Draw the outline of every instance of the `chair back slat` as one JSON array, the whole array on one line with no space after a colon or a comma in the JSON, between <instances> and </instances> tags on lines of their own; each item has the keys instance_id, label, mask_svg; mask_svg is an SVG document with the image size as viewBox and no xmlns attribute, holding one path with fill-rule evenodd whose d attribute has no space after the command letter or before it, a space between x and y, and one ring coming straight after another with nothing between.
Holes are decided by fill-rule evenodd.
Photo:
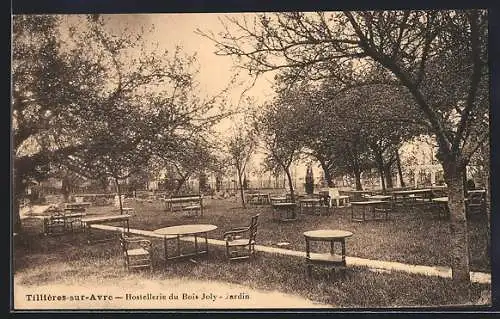
<instances>
[{"instance_id":1,"label":"chair back slat","mask_svg":"<svg viewBox=\"0 0 500 319\"><path fill-rule=\"evenodd\" d=\"M256 214L258 215L253 216L251 220L249 232L250 233L249 237L250 241L255 241L256 236L257 232L258 224L258 218L260 214Z\"/></svg>"}]
</instances>

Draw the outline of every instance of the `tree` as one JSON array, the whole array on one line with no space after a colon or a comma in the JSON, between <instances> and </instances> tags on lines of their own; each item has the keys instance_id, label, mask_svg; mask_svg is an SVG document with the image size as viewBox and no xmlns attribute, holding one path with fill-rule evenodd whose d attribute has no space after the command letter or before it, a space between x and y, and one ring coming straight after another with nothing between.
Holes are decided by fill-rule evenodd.
<instances>
[{"instance_id":1,"label":"tree","mask_svg":"<svg viewBox=\"0 0 500 319\"><path fill-rule=\"evenodd\" d=\"M295 122L295 119L300 118L300 114L304 109L301 105L300 90L294 91L284 92L271 103L263 108L264 110L260 115L256 115L254 122L254 126L263 144L266 155L267 166L272 168L273 172L279 167L286 175L291 196L291 200L295 201L295 195L290 168L292 163L297 160L303 147L303 140L302 135L304 127L300 126L291 126L290 124Z\"/></svg>"},{"instance_id":2,"label":"tree","mask_svg":"<svg viewBox=\"0 0 500 319\"><path fill-rule=\"evenodd\" d=\"M17 228L19 224L18 204L28 182L33 179L44 179L51 163L58 163L84 176L102 179L113 176L118 192L121 192L119 182L147 163L157 149L175 149L179 144L214 124L226 115L223 108L216 109L223 98L224 93L203 100L197 93L194 77L197 71L193 68L195 57L184 57L179 49L173 52L150 51L140 36L125 29L114 35L108 27L109 17L92 15L88 16L15 16L13 23L13 120L15 159L14 166L15 206L14 214Z\"/></svg>"},{"instance_id":3,"label":"tree","mask_svg":"<svg viewBox=\"0 0 500 319\"><path fill-rule=\"evenodd\" d=\"M227 150L231 164L235 167L238 177L238 183L240 190L240 195L243 207L246 207L244 192L245 186L244 187L243 177L245 174L246 167L255 149L255 137L254 133L251 129L240 126L233 130L233 134L227 139Z\"/></svg>"},{"instance_id":4,"label":"tree","mask_svg":"<svg viewBox=\"0 0 500 319\"><path fill-rule=\"evenodd\" d=\"M33 181L40 181L46 178L50 170L50 164L59 160L85 147L80 139L90 133L86 128L87 119L92 117L93 110L88 109L87 97L94 87L101 87L99 71L84 60L80 60L67 50L63 50L60 35L61 17L52 15L48 16L28 15L26 16L14 16L12 22L12 86L13 174L13 211L14 231L20 232L19 204L25 193L26 187Z\"/></svg>"},{"instance_id":5,"label":"tree","mask_svg":"<svg viewBox=\"0 0 500 319\"><path fill-rule=\"evenodd\" d=\"M208 34L218 45L219 54L232 55L238 58L242 66L257 74L275 70L286 69L283 75L289 82L296 81L299 76L317 78L334 77L342 71L344 62L351 61L365 65L375 64L381 66L411 94L417 106L415 112L435 136L439 147L439 156L449 189L449 200L453 279L459 281L470 281L469 271L467 230L462 177L466 166L471 157L488 138L487 120L488 114L487 25L487 12L479 10L451 11L380 11L323 13L288 13L257 16L253 23L242 22L236 18L228 18L237 31L227 31L216 37ZM350 84L350 78L337 77L345 86Z\"/></svg>"}]
</instances>

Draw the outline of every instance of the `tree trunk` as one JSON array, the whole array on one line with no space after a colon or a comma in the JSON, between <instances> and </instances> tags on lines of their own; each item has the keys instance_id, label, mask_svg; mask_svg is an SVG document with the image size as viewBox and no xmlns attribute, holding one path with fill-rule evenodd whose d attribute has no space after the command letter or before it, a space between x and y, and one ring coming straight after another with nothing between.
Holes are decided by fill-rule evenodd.
<instances>
[{"instance_id":1,"label":"tree trunk","mask_svg":"<svg viewBox=\"0 0 500 319\"><path fill-rule=\"evenodd\" d=\"M375 152L375 157L376 165L378 169L380 177L382 190L385 192L386 191L385 178L385 167L382 155L380 152L373 151Z\"/></svg>"},{"instance_id":2,"label":"tree trunk","mask_svg":"<svg viewBox=\"0 0 500 319\"><path fill-rule=\"evenodd\" d=\"M64 200L64 202L68 202L68 200L70 192L70 182L68 177L66 176L64 176L62 180L61 192L62 192Z\"/></svg>"},{"instance_id":3,"label":"tree trunk","mask_svg":"<svg viewBox=\"0 0 500 319\"><path fill-rule=\"evenodd\" d=\"M124 214L123 213L123 209L121 197L121 189L120 187L118 178L115 177L115 183L117 190L118 197L119 203L120 215Z\"/></svg>"},{"instance_id":4,"label":"tree trunk","mask_svg":"<svg viewBox=\"0 0 500 319\"><path fill-rule=\"evenodd\" d=\"M320 163L324 173L324 178L326 183L328 187L334 187L333 177L329 170L329 168L327 164L323 161L320 162Z\"/></svg>"},{"instance_id":5,"label":"tree trunk","mask_svg":"<svg viewBox=\"0 0 500 319\"><path fill-rule=\"evenodd\" d=\"M242 176L243 174L240 168L237 168L238 177L240 189L240 194L243 207L244 208L246 208L246 206L244 194L243 185Z\"/></svg>"},{"instance_id":6,"label":"tree trunk","mask_svg":"<svg viewBox=\"0 0 500 319\"><path fill-rule=\"evenodd\" d=\"M22 225L20 217L20 205L21 203L20 196L16 195L15 194L13 204L12 202L13 208L13 223L12 228L13 226L13 232L17 233L21 233L22 231Z\"/></svg>"},{"instance_id":7,"label":"tree trunk","mask_svg":"<svg viewBox=\"0 0 500 319\"><path fill-rule=\"evenodd\" d=\"M22 198L25 191L25 186L22 182L22 178L18 171L14 170L14 178L13 182L14 196L12 206L13 204L13 214L12 218L13 226L13 232L20 233L22 232L22 225L20 217L20 207Z\"/></svg>"},{"instance_id":8,"label":"tree trunk","mask_svg":"<svg viewBox=\"0 0 500 319\"><path fill-rule=\"evenodd\" d=\"M183 176L179 174L181 177L178 181L178 186L177 184L175 191L174 189L174 193L176 196L179 192L181 188L185 183L187 179L187 175L185 176Z\"/></svg>"},{"instance_id":9,"label":"tree trunk","mask_svg":"<svg viewBox=\"0 0 500 319\"><path fill-rule=\"evenodd\" d=\"M451 266L452 270L452 277L454 281L466 282L470 282L469 265L469 250L467 224L464 195L463 171L466 167L461 167L456 162L450 161L443 163L443 167L446 181L448 185L448 204L450 215Z\"/></svg>"},{"instance_id":10,"label":"tree trunk","mask_svg":"<svg viewBox=\"0 0 500 319\"><path fill-rule=\"evenodd\" d=\"M389 188L393 188L392 174L391 169L391 165L385 165L384 169L384 173L386 181L386 187Z\"/></svg>"},{"instance_id":11,"label":"tree trunk","mask_svg":"<svg viewBox=\"0 0 500 319\"><path fill-rule=\"evenodd\" d=\"M397 149L395 152L396 163L399 177L400 182L400 186L401 188L405 187L405 185L402 172L401 161L400 157L399 152Z\"/></svg>"},{"instance_id":12,"label":"tree trunk","mask_svg":"<svg viewBox=\"0 0 500 319\"><path fill-rule=\"evenodd\" d=\"M358 166L354 166L353 173L354 173L355 181L356 190L364 190L362 189L361 176L361 171Z\"/></svg>"},{"instance_id":13,"label":"tree trunk","mask_svg":"<svg viewBox=\"0 0 500 319\"><path fill-rule=\"evenodd\" d=\"M294 202L295 202L295 197L293 185L291 174L289 170L289 167L284 168L286 175L288 181L290 193L291 195L291 201Z\"/></svg>"},{"instance_id":14,"label":"tree trunk","mask_svg":"<svg viewBox=\"0 0 500 319\"><path fill-rule=\"evenodd\" d=\"M490 226L490 216L491 212L490 201L491 201L490 194L490 153L489 146L487 142L482 149L482 158L483 156L482 165L482 178L484 187L486 191L485 198L485 211L487 218L487 239L486 256L490 256L491 249Z\"/></svg>"}]
</instances>

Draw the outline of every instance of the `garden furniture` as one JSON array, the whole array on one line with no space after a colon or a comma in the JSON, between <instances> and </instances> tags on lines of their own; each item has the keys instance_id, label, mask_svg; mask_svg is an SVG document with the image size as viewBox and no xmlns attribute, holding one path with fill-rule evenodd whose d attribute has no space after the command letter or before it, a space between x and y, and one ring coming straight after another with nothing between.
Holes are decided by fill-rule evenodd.
<instances>
[{"instance_id":1,"label":"garden furniture","mask_svg":"<svg viewBox=\"0 0 500 319\"><path fill-rule=\"evenodd\" d=\"M255 255L255 251L256 237L258 225L258 218L260 214L257 214L252 217L249 226L234 228L228 231L223 234L223 238L226 242L226 255L229 260L238 260L247 259Z\"/></svg>"},{"instance_id":2,"label":"garden furniture","mask_svg":"<svg viewBox=\"0 0 500 319\"><path fill-rule=\"evenodd\" d=\"M350 237L354 234L350 231L326 229L307 231L303 233L306 244L306 261L307 273L310 278L313 265L321 265L332 266L338 268L346 268L346 246L345 242L346 238ZM329 243L329 252L325 253L315 252L313 245L321 244L322 243ZM338 249L335 244L340 244L340 253Z\"/></svg>"},{"instance_id":3,"label":"garden furniture","mask_svg":"<svg viewBox=\"0 0 500 319\"><path fill-rule=\"evenodd\" d=\"M370 200L366 201L356 202L351 202L351 221L360 221L362 222L367 221L367 214L371 213L372 220L378 220L382 219L387 220L388 218L388 214L391 210L391 204L389 201L377 200ZM382 218L377 216L377 212L382 212L384 217ZM361 210L361 217L355 216L355 212L356 213L360 212L358 211Z\"/></svg>"},{"instance_id":4,"label":"garden furniture","mask_svg":"<svg viewBox=\"0 0 500 319\"><path fill-rule=\"evenodd\" d=\"M165 204L165 210L169 210L173 212L175 208L183 209L184 207L188 206L199 205L202 212L203 208L203 196L201 193L200 195L192 196L191 195L185 196L174 197L168 198L163 200Z\"/></svg>"},{"instance_id":5,"label":"garden furniture","mask_svg":"<svg viewBox=\"0 0 500 319\"><path fill-rule=\"evenodd\" d=\"M152 271L153 268L152 263L152 259L151 255L152 245L151 241L140 237L130 237L121 232L120 237L120 244L122 249L124 260L125 268L129 271L132 269L148 268Z\"/></svg>"},{"instance_id":6,"label":"garden furniture","mask_svg":"<svg viewBox=\"0 0 500 319\"><path fill-rule=\"evenodd\" d=\"M171 226L152 231L156 234L164 235L164 254L166 263L170 260L174 260L187 257L199 256L201 255L208 254L208 240L207 233L216 229L217 229L217 226L208 224L190 224L186 225ZM194 249L187 252L182 251L181 246L181 237L192 236L194 237ZM175 239L176 245L175 250L173 254L169 255L168 244L168 240L172 239ZM198 237L204 238L204 245L200 248L198 241Z\"/></svg>"},{"instance_id":7,"label":"garden furniture","mask_svg":"<svg viewBox=\"0 0 500 319\"><path fill-rule=\"evenodd\" d=\"M299 205L300 213L303 214L304 212L308 212L319 215L322 215L322 210L328 211L329 206L324 206L323 207L321 198L303 198L298 201Z\"/></svg>"},{"instance_id":8,"label":"garden furniture","mask_svg":"<svg viewBox=\"0 0 500 319\"><path fill-rule=\"evenodd\" d=\"M340 195L339 189L337 188L328 188L328 193L330 200L329 206L332 207L345 207L348 205L349 201L349 196L347 195Z\"/></svg>"},{"instance_id":9,"label":"garden furniture","mask_svg":"<svg viewBox=\"0 0 500 319\"><path fill-rule=\"evenodd\" d=\"M118 222L122 223L124 229L128 233L130 228L129 227L129 221L130 215L126 214L120 215L115 215L95 216L82 218L81 221L85 226L85 230L87 234L87 240L90 245L91 241L91 225L96 224L100 224ZM108 238L103 240L109 240Z\"/></svg>"},{"instance_id":10,"label":"garden furniture","mask_svg":"<svg viewBox=\"0 0 500 319\"><path fill-rule=\"evenodd\" d=\"M284 222L297 220L297 214L296 209L297 207L296 203L288 202L280 202L278 203L272 203L271 205L273 210L272 211L272 216L274 220L284 221Z\"/></svg>"}]
</instances>

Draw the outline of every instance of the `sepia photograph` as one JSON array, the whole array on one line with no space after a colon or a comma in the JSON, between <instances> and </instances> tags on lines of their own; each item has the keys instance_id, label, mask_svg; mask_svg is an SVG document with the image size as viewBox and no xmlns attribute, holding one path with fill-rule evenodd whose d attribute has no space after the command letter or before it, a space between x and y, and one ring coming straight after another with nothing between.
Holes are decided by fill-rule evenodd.
<instances>
[{"instance_id":1,"label":"sepia photograph","mask_svg":"<svg viewBox=\"0 0 500 319\"><path fill-rule=\"evenodd\" d=\"M11 311L110 310L310 309L323 310L354 309L487 309L492 306L490 215L490 69L488 63L488 9L456 10L383 10L278 12L11 14L11 27Z\"/></svg>"}]
</instances>

